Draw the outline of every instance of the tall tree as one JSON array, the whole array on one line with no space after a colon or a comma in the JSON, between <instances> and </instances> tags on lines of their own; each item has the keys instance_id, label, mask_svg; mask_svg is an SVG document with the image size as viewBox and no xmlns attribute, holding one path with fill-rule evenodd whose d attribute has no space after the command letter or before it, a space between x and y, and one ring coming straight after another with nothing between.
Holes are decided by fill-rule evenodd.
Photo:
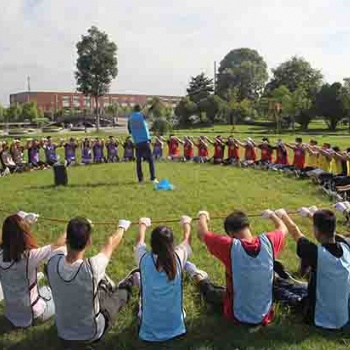
<instances>
[{"instance_id":1,"label":"tall tree","mask_svg":"<svg viewBox=\"0 0 350 350\"><path fill-rule=\"evenodd\" d=\"M283 85L287 87L289 91L293 93L293 92L299 88L303 88L311 99L314 95L315 96L321 86L323 77L322 73L319 70L312 68L311 64L302 57L292 57L291 59L281 64L276 68L272 69L273 77L266 87L265 93L269 94L273 91L279 87Z\"/></svg>"},{"instance_id":2,"label":"tall tree","mask_svg":"<svg viewBox=\"0 0 350 350\"><path fill-rule=\"evenodd\" d=\"M6 114L8 123L9 122L17 122L21 121L22 114L22 110L21 105L20 106L17 102L16 104L13 104L8 108Z\"/></svg>"},{"instance_id":3,"label":"tall tree","mask_svg":"<svg viewBox=\"0 0 350 350\"><path fill-rule=\"evenodd\" d=\"M24 119L28 119L31 121L35 120L35 119L39 118L39 113L38 108L35 102L28 102L22 105L22 118Z\"/></svg>"},{"instance_id":4,"label":"tall tree","mask_svg":"<svg viewBox=\"0 0 350 350\"><path fill-rule=\"evenodd\" d=\"M303 130L307 130L308 126L311 121L313 116L312 105L312 101L307 92L303 87L299 87L291 94L290 107L291 116L293 119L293 125L294 121L299 124Z\"/></svg>"},{"instance_id":5,"label":"tall tree","mask_svg":"<svg viewBox=\"0 0 350 350\"><path fill-rule=\"evenodd\" d=\"M186 98L182 98L178 104L175 109L175 114L179 119L179 124L182 125L190 125L191 123L190 117L196 114L198 114L198 110L197 105L193 102L191 101L189 97L184 97Z\"/></svg>"},{"instance_id":6,"label":"tall tree","mask_svg":"<svg viewBox=\"0 0 350 350\"><path fill-rule=\"evenodd\" d=\"M263 58L259 55L258 51L247 48L243 48L239 49L236 49L229 52L220 63L219 71L217 81L217 92L223 99L230 100L228 95L230 90L237 90L239 100L248 99L254 99L258 98L262 91L268 78L267 65Z\"/></svg>"},{"instance_id":7,"label":"tall tree","mask_svg":"<svg viewBox=\"0 0 350 350\"><path fill-rule=\"evenodd\" d=\"M6 111L6 110L0 103L0 122L4 122L6 117L5 115Z\"/></svg>"},{"instance_id":8,"label":"tall tree","mask_svg":"<svg viewBox=\"0 0 350 350\"><path fill-rule=\"evenodd\" d=\"M205 112L207 118L210 123L214 123L217 118L224 115L225 107L225 101L220 98L219 96L215 95L210 95L205 98L206 99L201 99L199 106L199 108L201 112Z\"/></svg>"},{"instance_id":9,"label":"tall tree","mask_svg":"<svg viewBox=\"0 0 350 350\"><path fill-rule=\"evenodd\" d=\"M332 131L336 130L337 125L342 118L344 118L346 113L342 99L342 88L343 90L342 83L336 82L331 85L329 84L324 84L318 94L317 94L315 107L318 114L324 118L330 130Z\"/></svg>"},{"instance_id":10,"label":"tall tree","mask_svg":"<svg viewBox=\"0 0 350 350\"><path fill-rule=\"evenodd\" d=\"M189 97L192 101L198 105L200 104L201 100L206 99L209 95L213 93L214 89L213 84L213 79L208 78L204 73L201 73L201 74L191 78L189 85L187 89L187 93Z\"/></svg>"},{"instance_id":11,"label":"tall tree","mask_svg":"<svg viewBox=\"0 0 350 350\"><path fill-rule=\"evenodd\" d=\"M93 25L88 31L88 35L83 35L80 42L76 44L78 56L77 63L77 71L75 72L78 88L85 96L91 96L95 99L96 121L97 130L99 130L100 123L99 102L99 98L108 93L112 80L116 77L118 72L117 65L117 47L115 43L111 41L106 33L102 32Z\"/></svg>"},{"instance_id":12,"label":"tall tree","mask_svg":"<svg viewBox=\"0 0 350 350\"><path fill-rule=\"evenodd\" d=\"M156 97L153 97L150 103L149 111L151 114L153 118L158 119L162 117L165 113L165 106L159 98L160 97L154 96Z\"/></svg>"},{"instance_id":13,"label":"tall tree","mask_svg":"<svg viewBox=\"0 0 350 350\"><path fill-rule=\"evenodd\" d=\"M286 86L282 85L273 91L272 90L270 101L270 115L272 115L274 120L276 123L277 133L280 133L282 128L282 118L290 115L291 109L291 102L292 94Z\"/></svg>"}]
</instances>

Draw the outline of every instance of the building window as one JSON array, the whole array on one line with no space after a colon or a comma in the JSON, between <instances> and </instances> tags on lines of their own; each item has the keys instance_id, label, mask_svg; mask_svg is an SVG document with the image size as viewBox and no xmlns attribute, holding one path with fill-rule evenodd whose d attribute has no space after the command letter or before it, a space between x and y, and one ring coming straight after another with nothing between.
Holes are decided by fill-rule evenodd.
<instances>
[{"instance_id":1,"label":"building window","mask_svg":"<svg viewBox=\"0 0 350 350\"><path fill-rule=\"evenodd\" d=\"M69 108L70 106L70 96L63 96L62 99L62 107L65 108Z\"/></svg>"},{"instance_id":2,"label":"building window","mask_svg":"<svg viewBox=\"0 0 350 350\"><path fill-rule=\"evenodd\" d=\"M80 96L74 96L73 99L73 107L78 108L80 107Z\"/></svg>"},{"instance_id":3,"label":"building window","mask_svg":"<svg viewBox=\"0 0 350 350\"><path fill-rule=\"evenodd\" d=\"M85 96L84 99L84 107L87 108L91 108L91 100L89 96Z\"/></svg>"},{"instance_id":4,"label":"building window","mask_svg":"<svg viewBox=\"0 0 350 350\"><path fill-rule=\"evenodd\" d=\"M104 106L105 107L106 107L110 106L109 97L105 97L103 102Z\"/></svg>"}]
</instances>

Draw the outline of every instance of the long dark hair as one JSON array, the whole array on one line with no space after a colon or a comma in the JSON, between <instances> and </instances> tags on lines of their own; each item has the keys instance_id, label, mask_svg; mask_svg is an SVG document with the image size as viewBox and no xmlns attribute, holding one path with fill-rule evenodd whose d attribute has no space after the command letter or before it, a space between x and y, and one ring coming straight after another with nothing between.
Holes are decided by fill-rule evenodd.
<instances>
[{"instance_id":1,"label":"long dark hair","mask_svg":"<svg viewBox=\"0 0 350 350\"><path fill-rule=\"evenodd\" d=\"M9 262L13 261L18 262L22 257L24 253L28 250L37 248L37 244L35 239L31 233L30 234L29 226L26 222L17 215L13 215L6 218L3 224L2 231L2 240L1 247L3 251L3 262Z\"/></svg>"},{"instance_id":2,"label":"long dark hair","mask_svg":"<svg viewBox=\"0 0 350 350\"><path fill-rule=\"evenodd\" d=\"M159 226L154 229L151 234L151 244L152 252L157 255L158 259L157 260L156 266L159 271L160 267L167 275L169 280L174 280L176 276L177 271L177 267L175 251L174 244L174 238L173 231L169 228L165 226Z\"/></svg>"}]
</instances>

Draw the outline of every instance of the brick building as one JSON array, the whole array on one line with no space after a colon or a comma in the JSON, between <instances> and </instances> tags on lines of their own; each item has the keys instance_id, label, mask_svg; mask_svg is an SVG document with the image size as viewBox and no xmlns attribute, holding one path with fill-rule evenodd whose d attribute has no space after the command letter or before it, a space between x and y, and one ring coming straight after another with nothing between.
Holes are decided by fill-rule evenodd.
<instances>
[{"instance_id":1,"label":"brick building","mask_svg":"<svg viewBox=\"0 0 350 350\"><path fill-rule=\"evenodd\" d=\"M33 92L23 92L12 94L10 96L10 105L18 103L21 104L29 102L36 102L37 106L44 112L61 110L62 109L89 110L94 108L95 104L94 98L86 97L82 94L77 92L52 92L37 91ZM114 104L124 107L131 107L137 104L144 105L150 102L155 95L144 95L122 94L109 94L99 99L99 106L104 108ZM179 96L157 96L166 106L175 107L182 97Z\"/></svg>"}]
</instances>

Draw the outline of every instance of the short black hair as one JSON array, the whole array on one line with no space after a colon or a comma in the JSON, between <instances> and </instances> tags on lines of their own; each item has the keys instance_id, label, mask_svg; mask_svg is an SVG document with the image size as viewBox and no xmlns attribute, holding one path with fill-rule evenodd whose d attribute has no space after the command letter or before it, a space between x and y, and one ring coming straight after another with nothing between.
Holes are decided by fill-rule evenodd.
<instances>
[{"instance_id":1,"label":"short black hair","mask_svg":"<svg viewBox=\"0 0 350 350\"><path fill-rule=\"evenodd\" d=\"M249 227L250 225L249 219L245 213L237 210L237 211L232 212L231 214L227 216L224 222L224 226L225 232L229 235L231 235L240 231L245 228Z\"/></svg>"},{"instance_id":2,"label":"short black hair","mask_svg":"<svg viewBox=\"0 0 350 350\"><path fill-rule=\"evenodd\" d=\"M333 149L335 152L339 152L340 150L341 149L337 146L334 146Z\"/></svg>"},{"instance_id":3,"label":"short black hair","mask_svg":"<svg viewBox=\"0 0 350 350\"><path fill-rule=\"evenodd\" d=\"M84 250L91 236L92 227L90 222L86 219L81 217L77 217L70 220L67 227L67 244L71 249L79 251Z\"/></svg>"},{"instance_id":4,"label":"short black hair","mask_svg":"<svg viewBox=\"0 0 350 350\"><path fill-rule=\"evenodd\" d=\"M134 111L136 112L140 112L141 110L141 106L138 104L137 103L134 107Z\"/></svg>"},{"instance_id":5,"label":"short black hair","mask_svg":"<svg viewBox=\"0 0 350 350\"><path fill-rule=\"evenodd\" d=\"M335 236L336 224L336 216L331 210L325 209L321 210L318 210L313 216L313 224L317 231L326 236L329 238L333 238Z\"/></svg>"},{"instance_id":6,"label":"short black hair","mask_svg":"<svg viewBox=\"0 0 350 350\"><path fill-rule=\"evenodd\" d=\"M317 145L318 144L317 140L311 139L310 141L310 145L312 142L312 144Z\"/></svg>"},{"instance_id":7,"label":"short black hair","mask_svg":"<svg viewBox=\"0 0 350 350\"><path fill-rule=\"evenodd\" d=\"M267 141L265 142L269 143L269 139L267 137L263 137L262 140L263 141Z\"/></svg>"},{"instance_id":8,"label":"short black hair","mask_svg":"<svg viewBox=\"0 0 350 350\"><path fill-rule=\"evenodd\" d=\"M301 143L302 143L302 138L299 137L295 139L296 142Z\"/></svg>"}]
</instances>

